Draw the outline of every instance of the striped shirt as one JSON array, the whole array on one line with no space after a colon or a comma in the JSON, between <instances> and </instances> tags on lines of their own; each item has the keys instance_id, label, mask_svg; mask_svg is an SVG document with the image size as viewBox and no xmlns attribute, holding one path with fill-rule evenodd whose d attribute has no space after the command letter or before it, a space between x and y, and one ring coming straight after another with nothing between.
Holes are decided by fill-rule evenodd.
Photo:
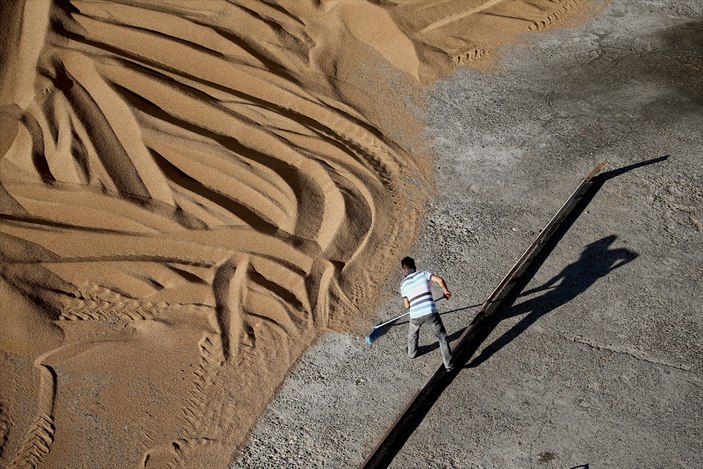
<instances>
[{"instance_id":1,"label":"striped shirt","mask_svg":"<svg viewBox=\"0 0 703 469\"><path fill-rule=\"evenodd\" d=\"M430 280L433 274L425 271L419 272L414 271L407 274L401 284L400 288L401 296L407 298L410 303L409 316L412 318L417 318L433 313L437 313L437 309L433 299L430 287Z\"/></svg>"}]
</instances>

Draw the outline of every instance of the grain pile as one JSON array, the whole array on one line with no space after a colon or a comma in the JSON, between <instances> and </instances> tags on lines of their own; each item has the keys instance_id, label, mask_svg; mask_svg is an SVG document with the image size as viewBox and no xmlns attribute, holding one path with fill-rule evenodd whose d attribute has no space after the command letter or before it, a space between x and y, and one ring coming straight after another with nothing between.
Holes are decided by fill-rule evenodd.
<instances>
[{"instance_id":1,"label":"grain pile","mask_svg":"<svg viewBox=\"0 0 703 469\"><path fill-rule=\"evenodd\" d=\"M222 467L230 460L294 361L325 329L350 330L370 316L379 286L411 243L431 191L431 159L422 143L415 90L460 64L488 64L499 46L586 12L586 1L570 0L244 1L125 0L114 2L27 0L3 3L0 64L0 366L0 465L12 467Z\"/></svg>"}]
</instances>

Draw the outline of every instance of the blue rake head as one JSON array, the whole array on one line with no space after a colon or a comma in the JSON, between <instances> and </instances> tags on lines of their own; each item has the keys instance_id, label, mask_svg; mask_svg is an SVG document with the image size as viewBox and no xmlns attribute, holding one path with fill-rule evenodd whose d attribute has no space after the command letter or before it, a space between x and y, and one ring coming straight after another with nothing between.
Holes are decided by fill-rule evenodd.
<instances>
[{"instance_id":1,"label":"blue rake head","mask_svg":"<svg viewBox=\"0 0 703 469\"><path fill-rule=\"evenodd\" d=\"M366 344L370 346L377 339L382 335L385 333L388 328L385 326L381 326L383 327L378 327L374 329L373 330L369 335L364 338Z\"/></svg>"}]
</instances>

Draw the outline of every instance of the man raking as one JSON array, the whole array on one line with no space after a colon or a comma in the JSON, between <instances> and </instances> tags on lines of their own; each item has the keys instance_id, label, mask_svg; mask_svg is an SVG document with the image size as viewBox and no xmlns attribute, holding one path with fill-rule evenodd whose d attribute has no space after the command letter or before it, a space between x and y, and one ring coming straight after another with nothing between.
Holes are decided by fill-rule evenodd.
<instances>
[{"instance_id":1,"label":"man raking","mask_svg":"<svg viewBox=\"0 0 703 469\"><path fill-rule=\"evenodd\" d=\"M400 287L400 292L405 308L409 310L408 355L412 358L417 357L417 347L420 327L426 323L430 325L439 343L445 368L448 372L453 370L452 358L445 329L432 296L430 285L430 280L441 287L446 298L450 298L452 294L449 290L444 279L439 276L426 271L417 271L414 259L406 257L401 260L401 267L405 275Z\"/></svg>"}]
</instances>

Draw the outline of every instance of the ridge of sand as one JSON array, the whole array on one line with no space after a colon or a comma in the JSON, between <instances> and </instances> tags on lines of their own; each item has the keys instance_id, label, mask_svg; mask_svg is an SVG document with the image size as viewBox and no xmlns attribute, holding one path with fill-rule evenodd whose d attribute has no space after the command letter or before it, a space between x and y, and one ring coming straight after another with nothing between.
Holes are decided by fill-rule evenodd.
<instances>
[{"instance_id":1,"label":"ridge of sand","mask_svg":"<svg viewBox=\"0 0 703 469\"><path fill-rule=\"evenodd\" d=\"M0 386L0 463L14 467L95 467L116 460L139 467L201 467L227 464L293 363L324 329L351 330L369 317L381 283L413 240L431 188L430 162L413 109L415 88L467 62L485 62L498 47L531 30L541 30L586 10L585 0L488 1L208 1L198 2L127 0L109 3L74 0L7 2L0 7L3 24L0 101L0 246L0 366L6 379Z\"/></svg>"}]
</instances>

